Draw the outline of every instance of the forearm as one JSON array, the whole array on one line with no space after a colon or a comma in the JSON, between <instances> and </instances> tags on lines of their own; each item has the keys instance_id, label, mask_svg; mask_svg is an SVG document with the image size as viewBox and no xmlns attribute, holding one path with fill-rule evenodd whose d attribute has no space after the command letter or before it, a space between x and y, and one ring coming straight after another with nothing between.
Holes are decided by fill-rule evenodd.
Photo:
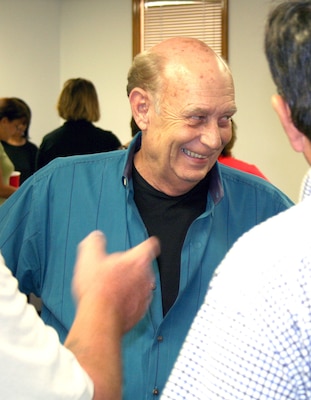
<instances>
[{"instance_id":1,"label":"forearm","mask_svg":"<svg viewBox=\"0 0 311 400\"><path fill-rule=\"evenodd\" d=\"M122 371L121 348L121 342L122 334L118 317L114 311L110 309L110 306L105 307L97 305L94 301L85 301L85 298L78 307L77 314L74 322L65 342L65 346L74 353L80 364L88 374L92 380L95 388L94 395L94 400L117 400L121 399L122 387ZM105 309L105 317L102 319L102 310Z\"/></svg>"}]
</instances>

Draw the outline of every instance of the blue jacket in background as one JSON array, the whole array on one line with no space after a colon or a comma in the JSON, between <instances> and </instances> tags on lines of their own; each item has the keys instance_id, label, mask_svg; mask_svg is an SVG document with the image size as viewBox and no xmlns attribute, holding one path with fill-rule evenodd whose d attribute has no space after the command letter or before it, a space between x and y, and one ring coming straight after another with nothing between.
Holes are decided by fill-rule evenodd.
<instances>
[{"instance_id":1,"label":"blue jacket in background","mask_svg":"<svg viewBox=\"0 0 311 400\"><path fill-rule=\"evenodd\" d=\"M127 151L122 150L92 155L61 158L54 161L31 177L0 208L0 248L8 266L19 281L21 290L27 293L33 292L43 300L42 319L57 330L63 342L75 315L75 307L71 292L71 282L77 244L88 234L97 228L106 234L108 252L123 251L140 243L149 236L134 202L131 174L133 156L140 139L139 134ZM253 226L290 207L293 203L276 188L262 179L216 163L211 172L210 188L205 212L193 222L188 231L182 250L179 296L164 319L162 314L161 289L157 265L154 261L157 286L151 306L144 319L123 338L124 400L154 399L159 397L193 319L202 303L213 272L235 240Z\"/></svg>"}]
</instances>

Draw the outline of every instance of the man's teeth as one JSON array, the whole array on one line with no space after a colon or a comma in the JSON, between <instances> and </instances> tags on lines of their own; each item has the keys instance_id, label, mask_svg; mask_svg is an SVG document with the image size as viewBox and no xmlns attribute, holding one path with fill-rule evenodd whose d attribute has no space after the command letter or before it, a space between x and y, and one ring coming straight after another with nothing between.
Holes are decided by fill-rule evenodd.
<instances>
[{"instance_id":1,"label":"man's teeth","mask_svg":"<svg viewBox=\"0 0 311 400\"><path fill-rule=\"evenodd\" d=\"M201 155L197 153L195 153L186 149L183 148L182 151L187 155L193 158L204 159L207 157L202 155Z\"/></svg>"}]
</instances>

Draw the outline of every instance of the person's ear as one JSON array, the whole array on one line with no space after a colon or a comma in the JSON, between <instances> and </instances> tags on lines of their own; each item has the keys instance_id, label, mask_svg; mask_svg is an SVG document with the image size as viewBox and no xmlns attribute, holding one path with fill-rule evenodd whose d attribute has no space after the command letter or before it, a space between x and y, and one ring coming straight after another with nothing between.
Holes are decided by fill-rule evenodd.
<instances>
[{"instance_id":1,"label":"person's ear","mask_svg":"<svg viewBox=\"0 0 311 400\"><path fill-rule=\"evenodd\" d=\"M278 116L285 132L288 138L293 149L297 152L303 152L304 150L305 139L305 135L296 128L292 120L291 116L291 112L290 108L288 104L282 96L276 94L272 96L272 105Z\"/></svg>"},{"instance_id":2,"label":"person's ear","mask_svg":"<svg viewBox=\"0 0 311 400\"><path fill-rule=\"evenodd\" d=\"M148 116L149 104L150 104L147 92L144 90L140 88L134 88L129 95L129 100L131 105L132 113L133 116L136 122L136 123L142 131L147 129L149 119Z\"/></svg>"}]
</instances>

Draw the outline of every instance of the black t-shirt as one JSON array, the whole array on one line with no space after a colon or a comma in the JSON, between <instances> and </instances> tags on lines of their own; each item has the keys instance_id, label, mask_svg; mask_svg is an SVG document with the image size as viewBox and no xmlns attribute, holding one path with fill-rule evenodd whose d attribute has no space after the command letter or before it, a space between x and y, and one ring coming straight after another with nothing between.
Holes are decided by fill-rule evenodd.
<instances>
[{"instance_id":1,"label":"black t-shirt","mask_svg":"<svg viewBox=\"0 0 311 400\"><path fill-rule=\"evenodd\" d=\"M170 196L158 191L146 182L134 167L133 168L134 199L148 232L150 236L155 236L159 238L161 246L161 253L158 259L159 270L161 281L163 310L163 314L166 314L175 301L178 294L179 287L181 250L189 227L194 220L205 211L207 198L208 186L208 176L187 193L179 196Z\"/></svg>"}]
</instances>

